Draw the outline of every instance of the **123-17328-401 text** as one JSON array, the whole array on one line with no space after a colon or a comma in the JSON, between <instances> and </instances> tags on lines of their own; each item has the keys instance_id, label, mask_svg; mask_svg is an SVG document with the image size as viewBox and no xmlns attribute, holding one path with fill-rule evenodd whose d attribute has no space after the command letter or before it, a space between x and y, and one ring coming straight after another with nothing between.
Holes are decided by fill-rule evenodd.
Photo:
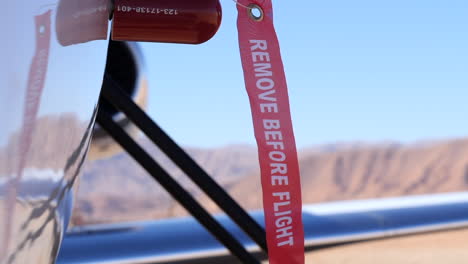
<instances>
[{"instance_id":1,"label":"123-17328-401 text","mask_svg":"<svg viewBox=\"0 0 468 264\"><path fill-rule=\"evenodd\" d=\"M142 14L146 14L165 15L179 15L180 12L176 9L168 8L163 8L143 7L138 7L130 6L122 5L124 6L118 5L116 7L116 11L119 12L134 12Z\"/></svg>"}]
</instances>

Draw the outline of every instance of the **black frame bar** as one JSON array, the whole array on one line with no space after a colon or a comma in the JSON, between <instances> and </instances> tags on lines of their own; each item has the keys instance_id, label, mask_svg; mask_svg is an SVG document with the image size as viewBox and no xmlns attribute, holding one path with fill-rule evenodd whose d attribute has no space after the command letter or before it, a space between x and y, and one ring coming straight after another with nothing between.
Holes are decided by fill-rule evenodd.
<instances>
[{"instance_id":1,"label":"black frame bar","mask_svg":"<svg viewBox=\"0 0 468 264\"><path fill-rule=\"evenodd\" d=\"M206 194L266 253L267 249L265 230L219 185L178 145L137 105L133 101L128 94L121 89L118 83L109 76L105 75L100 99L110 103L120 110L164 153ZM111 116L100 110L96 121L156 180L187 210L227 248L244 263L260 263L228 232L182 187L113 120Z\"/></svg>"}]
</instances>

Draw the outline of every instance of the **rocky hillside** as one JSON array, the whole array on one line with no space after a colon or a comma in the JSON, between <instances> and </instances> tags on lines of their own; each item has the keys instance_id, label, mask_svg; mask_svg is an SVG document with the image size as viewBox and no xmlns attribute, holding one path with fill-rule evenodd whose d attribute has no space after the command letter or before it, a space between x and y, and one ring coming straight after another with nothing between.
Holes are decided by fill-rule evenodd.
<instances>
[{"instance_id":1,"label":"rocky hillside","mask_svg":"<svg viewBox=\"0 0 468 264\"><path fill-rule=\"evenodd\" d=\"M303 203L311 203L338 200L356 199L457 191L468 189L468 138L450 141L405 145L393 143L371 144L338 144L300 150L300 163L302 175ZM184 210L178 205L132 160L123 153L110 159L89 164L82 178L79 190L79 197L74 215L76 223L97 223L101 222L141 220L184 215ZM187 149L203 167L245 207L249 209L261 208L261 191L257 156L255 148L251 146L230 146L218 149ZM218 211L216 206L196 188L191 185L189 180L155 149L148 149L162 165L178 179L212 212ZM143 145L148 146L147 142L143 139Z\"/></svg>"}]
</instances>

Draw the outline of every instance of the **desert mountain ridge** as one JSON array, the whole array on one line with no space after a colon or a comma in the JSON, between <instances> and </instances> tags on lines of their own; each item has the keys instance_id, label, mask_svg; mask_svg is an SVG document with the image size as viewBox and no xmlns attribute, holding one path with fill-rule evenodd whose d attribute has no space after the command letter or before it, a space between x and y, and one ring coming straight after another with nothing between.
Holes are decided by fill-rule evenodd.
<instances>
[{"instance_id":1,"label":"desert mountain ridge","mask_svg":"<svg viewBox=\"0 0 468 264\"><path fill-rule=\"evenodd\" d=\"M331 144L300 149L299 156L303 197L303 203L313 203L342 200L374 198L459 191L468 190L468 139L461 139L430 141L408 144L393 142L371 143L360 142ZM103 222L145 220L187 215L185 211L127 155L123 153L106 160L88 163L82 176L74 216L75 223L99 223ZM257 152L255 146L243 145L233 145L219 148L207 149L189 147L185 150L222 185L245 209L258 209L262 207L261 188ZM164 168L177 179L207 208L212 212L218 212L217 208L199 189L194 187L187 177L145 139L141 139L141 143Z\"/></svg>"}]
</instances>

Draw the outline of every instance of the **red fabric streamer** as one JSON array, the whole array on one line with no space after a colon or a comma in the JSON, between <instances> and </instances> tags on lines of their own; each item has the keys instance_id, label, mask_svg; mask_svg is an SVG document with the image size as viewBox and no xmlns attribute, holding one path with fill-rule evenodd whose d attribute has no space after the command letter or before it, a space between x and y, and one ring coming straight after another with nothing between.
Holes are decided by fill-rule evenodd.
<instances>
[{"instance_id":1,"label":"red fabric streamer","mask_svg":"<svg viewBox=\"0 0 468 264\"><path fill-rule=\"evenodd\" d=\"M271 0L238 0L238 23L239 41L246 88L249 95L256 138L258 145L266 228L269 253L269 260L271 264L304 264L304 233L302 219L302 209L300 175L296 148L290 112L287 85L278 41L273 23L273 13Z\"/></svg>"}]
</instances>

